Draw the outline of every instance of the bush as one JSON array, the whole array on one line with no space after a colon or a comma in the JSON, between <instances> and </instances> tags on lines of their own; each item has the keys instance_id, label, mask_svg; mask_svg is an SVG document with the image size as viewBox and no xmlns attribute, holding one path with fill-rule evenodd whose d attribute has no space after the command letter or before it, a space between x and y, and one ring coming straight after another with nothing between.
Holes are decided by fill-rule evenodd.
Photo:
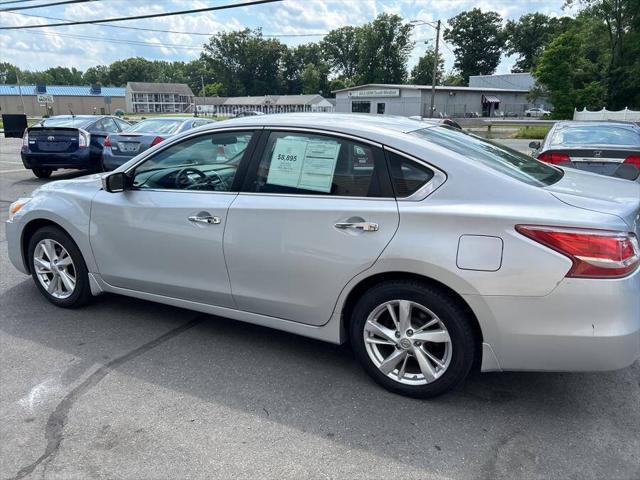
<instances>
[{"instance_id":1,"label":"bush","mask_svg":"<svg viewBox=\"0 0 640 480\"><path fill-rule=\"evenodd\" d=\"M520 127L514 136L514 138L525 139L543 139L549 131L551 127L549 126L526 126L524 127Z\"/></svg>"}]
</instances>

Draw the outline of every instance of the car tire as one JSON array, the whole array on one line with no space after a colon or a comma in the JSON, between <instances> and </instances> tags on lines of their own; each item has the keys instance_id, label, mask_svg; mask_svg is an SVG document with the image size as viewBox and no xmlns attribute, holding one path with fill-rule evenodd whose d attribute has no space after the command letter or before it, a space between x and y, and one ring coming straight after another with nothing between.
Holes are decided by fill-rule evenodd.
<instances>
[{"instance_id":1,"label":"car tire","mask_svg":"<svg viewBox=\"0 0 640 480\"><path fill-rule=\"evenodd\" d=\"M28 246L28 262L33 279L40 292L54 305L65 308L77 308L86 304L92 298L86 264L79 249L71 237L59 227L47 226L39 229L30 238Z\"/></svg>"},{"instance_id":2,"label":"car tire","mask_svg":"<svg viewBox=\"0 0 640 480\"><path fill-rule=\"evenodd\" d=\"M354 353L368 374L378 383L392 392L415 398L431 398L452 390L466 378L474 363L477 347L477 342L469 313L451 295L426 283L400 280L381 283L368 290L357 302L352 313L349 326L350 340ZM401 308L406 312L409 303L409 329L401 332L403 319ZM386 328L382 335L378 335L380 325ZM395 344L388 338L392 331ZM395 312L395 320L389 311L389 307Z\"/></svg>"},{"instance_id":3,"label":"car tire","mask_svg":"<svg viewBox=\"0 0 640 480\"><path fill-rule=\"evenodd\" d=\"M32 169L32 171L35 176L39 178L45 179L50 177L52 173L53 170L49 168L36 168Z\"/></svg>"}]
</instances>

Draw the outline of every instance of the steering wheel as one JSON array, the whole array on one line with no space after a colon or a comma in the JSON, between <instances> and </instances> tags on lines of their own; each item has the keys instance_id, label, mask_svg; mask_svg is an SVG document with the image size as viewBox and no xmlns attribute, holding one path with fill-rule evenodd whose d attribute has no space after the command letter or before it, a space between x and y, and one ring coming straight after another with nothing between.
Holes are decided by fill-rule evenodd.
<instances>
[{"instance_id":1,"label":"steering wheel","mask_svg":"<svg viewBox=\"0 0 640 480\"><path fill-rule=\"evenodd\" d=\"M177 189L185 189L195 184L202 182L208 182L209 180L208 176L203 172L195 168L191 167L185 167L178 171L175 177L175 185ZM194 182L189 177L190 174L196 174L200 177L198 181Z\"/></svg>"},{"instance_id":2,"label":"steering wheel","mask_svg":"<svg viewBox=\"0 0 640 480\"><path fill-rule=\"evenodd\" d=\"M210 185L215 189L215 185L224 185L226 188L226 184L217 172L213 171L215 178L211 179L207 174L193 167L185 167L178 171L175 178L175 184L177 189L192 189L204 185ZM200 178L194 182L189 178L189 174L195 174Z\"/></svg>"}]
</instances>

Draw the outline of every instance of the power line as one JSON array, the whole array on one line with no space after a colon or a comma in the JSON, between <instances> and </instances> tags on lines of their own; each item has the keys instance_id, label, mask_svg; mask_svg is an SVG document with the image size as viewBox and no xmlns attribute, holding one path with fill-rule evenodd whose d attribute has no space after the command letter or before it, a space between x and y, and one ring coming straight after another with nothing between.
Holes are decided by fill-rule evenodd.
<instances>
[{"instance_id":1,"label":"power line","mask_svg":"<svg viewBox=\"0 0 640 480\"><path fill-rule=\"evenodd\" d=\"M34 34L52 37L60 36L61 37L95 41L99 42L110 43L125 44L143 46L170 48L194 50L202 50L202 46L178 44L156 43L133 40L121 39L102 37L97 37L85 35L69 34L64 34L49 32L31 32Z\"/></svg>"},{"instance_id":2,"label":"power line","mask_svg":"<svg viewBox=\"0 0 640 480\"><path fill-rule=\"evenodd\" d=\"M13 3L23 3L37 1L35 0L10 0L8 1L4 1L0 2L0 6L3 5L5 5Z\"/></svg>"},{"instance_id":3,"label":"power line","mask_svg":"<svg viewBox=\"0 0 640 480\"><path fill-rule=\"evenodd\" d=\"M159 29L139 27L134 27L102 23L95 26L131 30L146 31L177 34L205 36L209 37L213 35L213 33L209 33L193 32ZM323 32L321 33L287 34L263 34L264 37L308 37L325 36L328 32ZM38 15L10 12L6 13L14 13L15 15L19 15L37 18L42 18L50 20L69 22L73 21L65 18ZM34 1L32 0L21 0L24 1Z\"/></svg>"},{"instance_id":4,"label":"power line","mask_svg":"<svg viewBox=\"0 0 640 480\"><path fill-rule=\"evenodd\" d=\"M170 12L142 15L127 17L121 17L95 20L77 21L65 23L58 23L35 25L28 25L12 27L0 27L0 30L16 30L75 25L95 24L113 22L163 17L197 13L220 10L278 2L283 0L252 0L247 2L228 5L221 5L219 6Z\"/></svg>"},{"instance_id":5,"label":"power line","mask_svg":"<svg viewBox=\"0 0 640 480\"><path fill-rule=\"evenodd\" d=\"M97 0L66 0L64 1L60 1L51 3L35 5L12 7L0 9L0 12L5 12L31 9L56 6L68 4L83 3L94 1L99 1Z\"/></svg>"}]
</instances>

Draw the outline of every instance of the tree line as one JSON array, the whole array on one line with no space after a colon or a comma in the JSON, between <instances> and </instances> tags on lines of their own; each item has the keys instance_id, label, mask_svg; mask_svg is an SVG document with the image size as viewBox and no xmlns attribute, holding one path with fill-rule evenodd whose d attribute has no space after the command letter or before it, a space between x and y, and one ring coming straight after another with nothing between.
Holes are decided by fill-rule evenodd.
<instances>
[{"instance_id":1,"label":"tree line","mask_svg":"<svg viewBox=\"0 0 640 480\"><path fill-rule=\"evenodd\" d=\"M342 27L331 31L320 41L289 47L277 39L265 37L260 29L232 31L213 35L204 46L199 58L189 62L152 61L137 57L89 68L83 72L74 68L56 67L36 72L21 70L7 63L0 63L0 82L15 84L19 74L21 83L76 84L94 84L123 86L129 81L168 82L187 83L196 94L228 96L317 93L330 97L333 90L366 83L408 83L431 84L435 51L429 46L411 71L407 71L407 62L415 44L412 36L414 25L397 15L384 13L365 25ZM466 85L470 75L494 74L503 54L515 56L514 72L531 72L538 80L531 99L546 97L553 103L557 117L570 117L574 107L618 109L640 107L640 0L566 0L566 6L577 7L578 13L573 17L551 17L541 13L530 13L505 23L498 13L475 8L448 19L443 31L444 47L451 48L455 59L452 71L445 72L442 54L438 54L437 85Z\"/></svg>"}]
</instances>

